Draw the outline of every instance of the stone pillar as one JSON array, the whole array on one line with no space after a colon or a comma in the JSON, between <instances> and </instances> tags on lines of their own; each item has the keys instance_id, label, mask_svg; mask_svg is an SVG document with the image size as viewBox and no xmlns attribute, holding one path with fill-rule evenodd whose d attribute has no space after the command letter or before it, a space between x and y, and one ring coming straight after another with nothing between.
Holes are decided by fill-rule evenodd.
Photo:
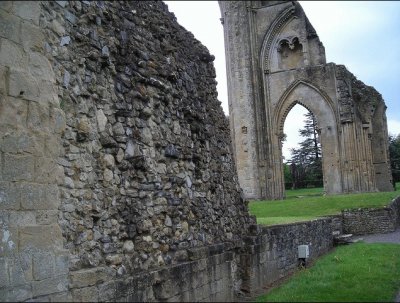
<instances>
[{"instance_id":1,"label":"stone pillar","mask_svg":"<svg viewBox=\"0 0 400 303\"><path fill-rule=\"evenodd\" d=\"M57 158L61 153L60 135L64 128L65 120L59 104L55 86L55 77L49 62L43 54L43 46L44 40L39 26L40 2L20 1L1 1L0 6L0 301L22 301L30 299L49 300L66 300L68 285L68 252L63 249L63 239L58 220L58 210L60 203L58 184L63 183L63 170L57 163Z\"/></svg>"},{"instance_id":2,"label":"stone pillar","mask_svg":"<svg viewBox=\"0 0 400 303\"><path fill-rule=\"evenodd\" d=\"M219 1L224 29L226 62L227 66L228 89L229 113L234 154L239 178L239 182L244 192L246 198L250 199L259 198L260 194L258 170L257 139L257 132L255 110L255 96L253 84L252 56L249 25L248 18L249 11L246 2L234 1Z\"/></svg>"}]
</instances>

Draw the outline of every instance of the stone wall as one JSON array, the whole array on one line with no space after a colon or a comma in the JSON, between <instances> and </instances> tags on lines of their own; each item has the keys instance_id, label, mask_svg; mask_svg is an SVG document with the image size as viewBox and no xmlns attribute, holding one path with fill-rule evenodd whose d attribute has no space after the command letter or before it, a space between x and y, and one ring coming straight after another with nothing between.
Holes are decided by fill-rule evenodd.
<instances>
[{"instance_id":1,"label":"stone wall","mask_svg":"<svg viewBox=\"0 0 400 303\"><path fill-rule=\"evenodd\" d=\"M1 1L0 6L0 301L23 301L34 297L39 298L44 295L49 299L57 301L64 300L68 286L68 251L64 249L62 231L58 223L58 210L61 204L58 185L63 183L63 171L56 163L57 157L62 153L61 134L65 126L64 114L60 109L56 91L55 77L51 66L43 53L43 35L40 28L40 6L38 2L17 2Z\"/></svg>"},{"instance_id":2,"label":"stone wall","mask_svg":"<svg viewBox=\"0 0 400 303\"><path fill-rule=\"evenodd\" d=\"M242 286L242 290L246 292L253 293L258 291L268 284L275 282L282 278L286 277L297 269L299 265L298 250L298 245L309 245L309 258L307 262L314 260L318 257L327 252L333 247L333 227L332 218L324 218L307 222L297 223L267 227L258 226L255 230L254 235L245 238L246 245L244 249L244 253L240 256L241 268L244 270Z\"/></svg>"},{"instance_id":3,"label":"stone wall","mask_svg":"<svg viewBox=\"0 0 400 303\"><path fill-rule=\"evenodd\" d=\"M162 2L76 2L43 2L41 23L46 39L46 53L55 71L59 97L66 116L66 129L62 138L65 154L59 161L65 172L60 219L67 247L71 252L71 270L108 265L121 275L188 260L187 249L240 238L250 220L238 186L230 150L230 142L227 122L217 97L213 56L188 32L177 23L175 18Z\"/></svg>"},{"instance_id":4,"label":"stone wall","mask_svg":"<svg viewBox=\"0 0 400 303\"><path fill-rule=\"evenodd\" d=\"M263 229L255 226L255 220L249 213L238 182L230 148L229 127L217 97L213 57L191 34L179 25L164 3L141 1L118 2L92 1L1 1L0 9L0 301L183 301L232 300L239 290L251 291L294 270L297 265L297 245L311 242L311 257L315 258L332 246L332 222L328 219Z\"/></svg>"},{"instance_id":5,"label":"stone wall","mask_svg":"<svg viewBox=\"0 0 400 303\"><path fill-rule=\"evenodd\" d=\"M175 282L196 249L210 250L198 275L204 276L204 271L223 271L230 257L229 252L217 252L223 257L213 257L216 247L234 247L247 232L249 225L255 222L249 214L238 183L230 148L229 126L217 96L213 57L204 46L179 24L163 2L130 1L126 2L82 1L3 2L0 7L0 39L0 108L0 219L1 229L0 272L0 298L5 301L42 300L64 300L140 298L142 287L154 289L154 294L142 294L150 300L166 299L162 289L168 289L171 278ZM198 286L228 284L229 276L211 275L180 290L199 293ZM167 274L148 283L140 277L166 268ZM221 298L217 289L210 291L210 298ZM173 278L171 269L180 274Z\"/></svg>"},{"instance_id":6,"label":"stone wall","mask_svg":"<svg viewBox=\"0 0 400 303\"><path fill-rule=\"evenodd\" d=\"M400 226L400 196L391 202L387 207L379 208L371 208L349 209L342 211L342 218L343 232L348 234L361 235L379 233L387 233L395 231L398 226Z\"/></svg>"}]
</instances>

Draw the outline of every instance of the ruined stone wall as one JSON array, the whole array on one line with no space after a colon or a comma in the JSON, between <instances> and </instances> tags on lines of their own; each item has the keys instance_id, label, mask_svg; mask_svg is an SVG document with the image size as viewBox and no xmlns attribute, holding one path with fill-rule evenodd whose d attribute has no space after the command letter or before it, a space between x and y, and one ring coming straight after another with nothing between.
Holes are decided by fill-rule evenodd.
<instances>
[{"instance_id":1,"label":"ruined stone wall","mask_svg":"<svg viewBox=\"0 0 400 303\"><path fill-rule=\"evenodd\" d=\"M236 1L219 1L224 29L228 84L230 93L228 94L231 116L231 132L235 142L235 154L240 183L248 199L284 199L284 179L282 165L282 150L284 123L289 112L297 104L302 105L316 117L318 131L322 149L322 162L324 190L327 194L334 194L354 192L392 191L388 152L388 139L384 101L378 92L355 78L344 66L326 63L325 50L323 45L300 5L297 1L248 1L240 4Z\"/></svg>"},{"instance_id":2,"label":"ruined stone wall","mask_svg":"<svg viewBox=\"0 0 400 303\"><path fill-rule=\"evenodd\" d=\"M3 2L0 7L1 120L0 147L0 212L1 236L0 269L2 273L0 281L0 299L6 301L21 301L34 298L41 300L126 300L130 299L155 300L166 299L160 287L183 277L177 268L193 259L194 249L206 249L204 265L190 273L196 280L181 291L191 292L203 285L213 285L207 298L231 297L233 292L230 271L224 277L212 275L212 270L224 271L226 258L232 259L227 251L241 246L241 239L254 219L249 215L238 184L231 152L228 122L217 98L213 56L191 34L178 24L164 3L136 1L123 2L79 1ZM141 278L165 267L164 275L147 280ZM228 286L215 289L221 283Z\"/></svg>"},{"instance_id":3,"label":"ruined stone wall","mask_svg":"<svg viewBox=\"0 0 400 303\"><path fill-rule=\"evenodd\" d=\"M245 238L246 246L240 260L242 267L246 270L243 276L242 291L253 293L258 291L266 286L286 277L297 269L299 265L298 250L298 245L309 245L309 259L305 262L311 262L323 254L328 252L333 246L333 236L332 234L334 226L332 218L324 218L313 221L265 227L258 226L258 229L254 229L253 236L249 236Z\"/></svg>"},{"instance_id":4,"label":"ruined stone wall","mask_svg":"<svg viewBox=\"0 0 400 303\"><path fill-rule=\"evenodd\" d=\"M362 235L378 233L387 233L395 231L400 224L400 198L398 197L391 202L388 206L380 208L370 208L352 209L342 210L342 220L343 232L345 233L357 235Z\"/></svg>"},{"instance_id":5,"label":"ruined stone wall","mask_svg":"<svg viewBox=\"0 0 400 303\"><path fill-rule=\"evenodd\" d=\"M386 106L381 94L377 92L374 88L365 84L357 78L342 65L335 65L335 73L337 90L339 118L340 119L342 154L341 158L343 190L347 192L393 191L392 180L388 150L388 135L386 119Z\"/></svg>"},{"instance_id":6,"label":"ruined stone wall","mask_svg":"<svg viewBox=\"0 0 400 303\"><path fill-rule=\"evenodd\" d=\"M65 300L68 288L68 251L64 249L62 231L58 223L58 213L61 202L58 186L63 183L64 175L62 168L55 162L62 153L61 135L65 126L64 116L59 106L53 69L43 53L44 38L39 26L40 7L38 2L17 2L1 1L0 6L0 301L21 301L46 295L48 300L61 301Z\"/></svg>"}]
</instances>

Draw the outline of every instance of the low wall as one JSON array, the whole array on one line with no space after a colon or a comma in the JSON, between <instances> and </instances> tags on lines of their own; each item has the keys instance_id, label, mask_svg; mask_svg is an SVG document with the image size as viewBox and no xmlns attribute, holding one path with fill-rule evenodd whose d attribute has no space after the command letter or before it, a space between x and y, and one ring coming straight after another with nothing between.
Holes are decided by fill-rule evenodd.
<instances>
[{"instance_id":1,"label":"low wall","mask_svg":"<svg viewBox=\"0 0 400 303\"><path fill-rule=\"evenodd\" d=\"M151 271L144 271L133 276L117 277L115 272L106 267L102 268L85 269L71 273L72 296L74 301L115 301L138 302L170 301L174 302L205 301L230 301L234 300L233 282L235 278L236 268L235 254L228 250L235 250L222 243L208 247L189 250L189 257L192 261L185 262L175 265Z\"/></svg>"},{"instance_id":2,"label":"low wall","mask_svg":"<svg viewBox=\"0 0 400 303\"><path fill-rule=\"evenodd\" d=\"M361 235L377 233L386 233L395 231L400 224L400 197L396 197L388 206L380 208L371 208L347 209L342 211L342 220L343 232L348 234Z\"/></svg>"},{"instance_id":3,"label":"low wall","mask_svg":"<svg viewBox=\"0 0 400 303\"><path fill-rule=\"evenodd\" d=\"M243 275L242 290L249 293L253 293L259 290L264 286L274 282L286 276L295 271L299 264L298 255L298 245L308 244L310 251L310 261L327 252L333 247L333 238L332 233L333 229L332 218L324 218L306 222L266 227L258 226L254 236L250 236L245 238L246 245L243 253L240 257L240 264L243 269Z\"/></svg>"},{"instance_id":4,"label":"low wall","mask_svg":"<svg viewBox=\"0 0 400 303\"><path fill-rule=\"evenodd\" d=\"M332 226L332 218L325 218L306 222L266 227L255 225L251 227L251 235L233 244L229 242L216 245L188 250L188 256L190 261L152 271L147 271L134 276L119 278L107 268L87 269L71 273L71 280L72 296L75 301L99 300L104 301L233 301L239 291L253 294L261 290L263 286L276 281L295 271L298 266L298 245L305 244L310 245L310 260L314 260L319 256L327 252L333 247Z\"/></svg>"},{"instance_id":5,"label":"low wall","mask_svg":"<svg viewBox=\"0 0 400 303\"><path fill-rule=\"evenodd\" d=\"M293 273L299 267L298 252L298 245L309 244L310 254L308 262L313 261L333 248L333 231L347 233L390 232L398 225L400 216L400 196L385 208L344 210L341 215L337 215L305 222L271 226L267 227L259 225L250 226L249 236L244 237L243 241L227 242L209 246L187 250L189 261L155 270L144 271L133 276L118 277L118 273L106 268L85 269L71 273L71 296L76 301L169 301L231 301L235 299L240 291L253 295L262 290L264 286L275 282Z\"/></svg>"}]
</instances>

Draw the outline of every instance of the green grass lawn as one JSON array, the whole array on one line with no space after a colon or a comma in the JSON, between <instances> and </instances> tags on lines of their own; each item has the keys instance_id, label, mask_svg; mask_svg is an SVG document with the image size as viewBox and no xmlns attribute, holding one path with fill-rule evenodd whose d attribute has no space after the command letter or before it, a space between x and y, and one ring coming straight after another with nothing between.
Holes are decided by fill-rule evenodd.
<instances>
[{"instance_id":1,"label":"green grass lawn","mask_svg":"<svg viewBox=\"0 0 400 303\"><path fill-rule=\"evenodd\" d=\"M275 288L265 295L261 296L256 299L257 302L386 302L393 301L399 289L400 283L400 244L376 244L357 243L350 245L342 246L338 247L333 251L317 260L312 267L298 271L290 280L279 287Z\"/></svg>"},{"instance_id":2,"label":"green grass lawn","mask_svg":"<svg viewBox=\"0 0 400 303\"><path fill-rule=\"evenodd\" d=\"M397 184L397 191L389 192L369 193L338 195L323 196L323 188L318 188L294 190L290 190L286 191L286 199L277 201L253 201L249 203L249 209L251 214L256 216L258 224L269 225L281 224L304 221L327 215L339 214L342 209L369 207L379 207L387 205L393 199L400 195L400 184Z\"/></svg>"}]
</instances>

